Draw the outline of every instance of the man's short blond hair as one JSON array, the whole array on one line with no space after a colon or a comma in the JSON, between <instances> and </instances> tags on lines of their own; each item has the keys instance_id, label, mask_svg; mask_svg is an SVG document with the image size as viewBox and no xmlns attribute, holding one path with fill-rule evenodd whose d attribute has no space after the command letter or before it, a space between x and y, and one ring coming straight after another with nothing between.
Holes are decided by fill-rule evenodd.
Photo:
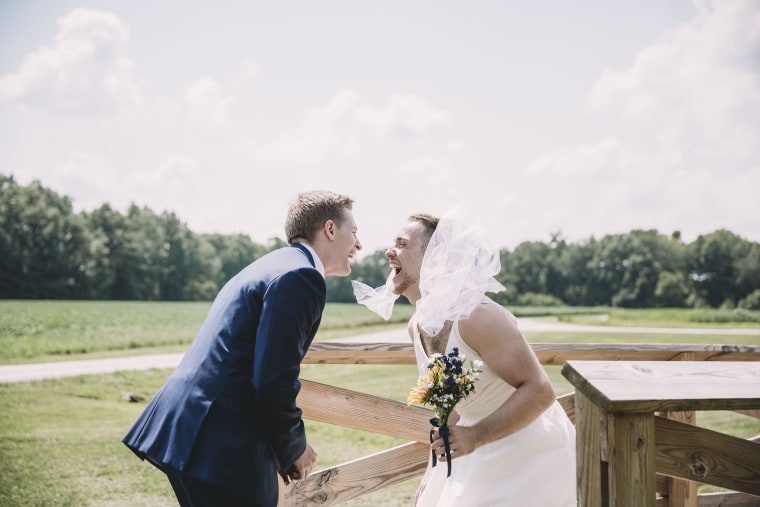
<instances>
[{"instance_id":1,"label":"man's short blond hair","mask_svg":"<svg viewBox=\"0 0 760 507\"><path fill-rule=\"evenodd\" d=\"M297 239L303 239L310 243L314 241L317 233L329 219L334 221L337 226L341 225L346 217L345 210L351 210L354 202L350 197L328 191L317 190L301 193L289 207L285 224L285 231L288 244L292 244Z\"/></svg>"}]
</instances>

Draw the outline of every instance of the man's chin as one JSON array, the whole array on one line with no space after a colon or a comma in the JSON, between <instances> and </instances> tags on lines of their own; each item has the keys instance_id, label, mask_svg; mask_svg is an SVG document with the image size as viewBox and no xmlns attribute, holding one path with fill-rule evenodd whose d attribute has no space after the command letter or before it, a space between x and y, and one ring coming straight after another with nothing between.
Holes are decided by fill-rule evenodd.
<instances>
[{"instance_id":1,"label":"man's chin","mask_svg":"<svg viewBox=\"0 0 760 507\"><path fill-rule=\"evenodd\" d=\"M351 269L350 267L346 267L345 269L338 271L339 270L334 270L325 275L327 276L344 277L345 277L351 274Z\"/></svg>"}]
</instances>

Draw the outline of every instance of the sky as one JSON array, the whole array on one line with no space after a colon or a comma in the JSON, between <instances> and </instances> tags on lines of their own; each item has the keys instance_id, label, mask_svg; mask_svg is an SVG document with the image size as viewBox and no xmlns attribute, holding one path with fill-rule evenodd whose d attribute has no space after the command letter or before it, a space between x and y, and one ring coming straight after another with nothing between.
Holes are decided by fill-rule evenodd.
<instances>
[{"instance_id":1,"label":"sky","mask_svg":"<svg viewBox=\"0 0 760 507\"><path fill-rule=\"evenodd\" d=\"M512 249L524 241L549 242L554 233L573 243L638 229L655 229L666 235L679 230L685 242L723 227L751 241L760 241L760 3L755 0L671 0L399 1L325 0L321 1L61 0L50 2L0 0L0 172L25 185L35 180L72 199L75 211L92 210L106 203L123 212L131 204L174 213L196 233L248 234L258 244L282 236L287 205L303 190L324 189L351 195L365 254L389 247L409 213L443 214L458 206L482 226L493 246Z\"/></svg>"}]
</instances>

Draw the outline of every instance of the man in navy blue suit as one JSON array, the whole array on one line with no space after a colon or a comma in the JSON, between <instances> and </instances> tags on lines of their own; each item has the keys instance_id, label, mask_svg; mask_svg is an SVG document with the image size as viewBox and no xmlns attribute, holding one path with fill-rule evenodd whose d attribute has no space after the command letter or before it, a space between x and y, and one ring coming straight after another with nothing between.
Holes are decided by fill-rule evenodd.
<instances>
[{"instance_id":1,"label":"man in navy blue suit","mask_svg":"<svg viewBox=\"0 0 760 507\"><path fill-rule=\"evenodd\" d=\"M220 291L197 335L177 368L157 393L122 440L141 459L146 459L166 473L181 506L276 506L278 499L278 472L285 483L307 479L318 455L307 442L300 409L296 406L301 362L318 329L326 299L325 276L347 276L351 272L350 261L361 247L352 211L353 199L324 190L301 193L288 209L285 228L289 246L278 249L256 260L231 279Z\"/></svg>"}]
</instances>

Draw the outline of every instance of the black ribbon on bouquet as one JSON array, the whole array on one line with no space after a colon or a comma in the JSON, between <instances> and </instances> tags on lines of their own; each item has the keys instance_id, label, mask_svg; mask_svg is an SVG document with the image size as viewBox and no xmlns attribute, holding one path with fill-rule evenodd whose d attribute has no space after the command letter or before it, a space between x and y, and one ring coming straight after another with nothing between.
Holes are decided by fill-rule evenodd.
<instances>
[{"instance_id":1,"label":"black ribbon on bouquet","mask_svg":"<svg viewBox=\"0 0 760 507\"><path fill-rule=\"evenodd\" d=\"M451 470L452 466L451 459L451 452L449 440L449 430L447 426L438 426L438 418L432 418L430 421L432 425L438 427L438 433L444 441L445 453L447 461L447 477L451 476ZM435 450L432 450L432 465L434 468L437 464L437 458ZM433 441L434 429L430 429L430 439L431 445Z\"/></svg>"}]
</instances>

